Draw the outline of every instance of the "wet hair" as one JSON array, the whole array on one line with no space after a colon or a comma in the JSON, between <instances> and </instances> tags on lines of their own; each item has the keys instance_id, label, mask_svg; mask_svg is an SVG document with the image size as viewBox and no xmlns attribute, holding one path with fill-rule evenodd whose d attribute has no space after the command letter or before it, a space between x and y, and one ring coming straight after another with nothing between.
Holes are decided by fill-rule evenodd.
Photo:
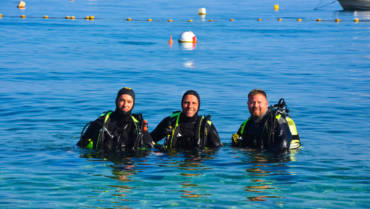
<instances>
[{"instance_id":1,"label":"wet hair","mask_svg":"<svg viewBox=\"0 0 370 209\"><path fill-rule=\"evenodd\" d=\"M267 96L265 91L260 89L255 89L251 90L248 94L248 98L252 97L258 94L262 94L267 100Z\"/></svg>"},{"instance_id":2,"label":"wet hair","mask_svg":"<svg viewBox=\"0 0 370 209\"><path fill-rule=\"evenodd\" d=\"M192 95L196 97L197 97L198 101L198 109L200 106L200 98L198 93L194 90L189 90L187 91L183 94L183 95L181 103L181 107L182 105L184 100L187 95Z\"/></svg>"}]
</instances>

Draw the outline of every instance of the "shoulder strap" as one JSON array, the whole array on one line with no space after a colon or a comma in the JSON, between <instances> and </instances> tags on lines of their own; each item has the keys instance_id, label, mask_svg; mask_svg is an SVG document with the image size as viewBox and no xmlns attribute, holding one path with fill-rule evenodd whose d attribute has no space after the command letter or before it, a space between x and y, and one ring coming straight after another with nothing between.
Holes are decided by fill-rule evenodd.
<instances>
[{"instance_id":1,"label":"shoulder strap","mask_svg":"<svg viewBox=\"0 0 370 209\"><path fill-rule=\"evenodd\" d=\"M176 141L175 137L178 133L179 129L179 122L181 111L175 111L177 112L173 112L170 117L171 121L171 124L169 125L170 133L167 137L165 142L166 146L167 149L171 149L176 146Z\"/></svg>"},{"instance_id":2,"label":"shoulder strap","mask_svg":"<svg viewBox=\"0 0 370 209\"><path fill-rule=\"evenodd\" d=\"M176 125L174 126L178 126L180 116L181 112L182 111L175 111L177 112L173 112L170 117L172 120L172 118L176 118Z\"/></svg>"},{"instance_id":3,"label":"shoulder strap","mask_svg":"<svg viewBox=\"0 0 370 209\"><path fill-rule=\"evenodd\" d=\"M136 150L142 148L143 142L143 138L144 136L142 131L143 123L143 118L141 113L137 114L133 114L132 113L131 118L135 126L136 134L136 138L134 142L133 150Z\"/></svg>"},{"instance_id":4,"label":"shoulder strap","mask_svg":"<svg viewBox=\"0 0 370 209\"><path fill-rule=\"evenodd\" d=\"M199 120L198 127L198 139L197 143L199 147L204 148L207 144L208 129L207 129L206 125L208 124L210 127L212 124L212 123L210 119L212 117L209 115L205 116L201 116L201 119Z\"/></svg>"},{"instance_id":5,"label":"shoulder strap","mask_svg":"<svg viewBox=\"0 0 370 209\"><path fill-rule=\"evenodd\" d=\"M243 122L241 126L240 136L241 135L242 136L243 135L247 122L251 119L249 118Z\"/></svg>"},{"instance_id":6,"label":"shoulder strap","mask_svg":"<svg viewBox=\"0 0 370 209\"><path fill-rule=\"evenodd\" d=\"M100 117L104 117L104 121L103 125L101 129L101 131L99 131L99 133L98 138L96 143L96 147L98 147L99 143L104 141L104 133L105 133L107 129L106 127L109 120L110 116L112 113L112 111L107 111L100 115Z\"/></svg>"},{"instance_id":7,"label":"shoulder strap","mask_svg":"<svg viewBox=\"0 0 370 209\"><path fill-rule=\"evenodd\" d=\"M106 124L109 118L112 113L112 111L108 111L110 112L106 112L105 115L104 124ZM103 115L102 114L102 116L103 116Z\"/></svg>"},{"instance_id":8,"label":"shoulder strap","mask_svg":"<svg viewBox=\"0 0 370 209\"><path fill-rule=\"evenodd\" d=\"M136 113L138 114L131 114L131 117L132 119L135 124L141 124L143 120L142 114L140 113Z\"/></svg>"}]
</instances>

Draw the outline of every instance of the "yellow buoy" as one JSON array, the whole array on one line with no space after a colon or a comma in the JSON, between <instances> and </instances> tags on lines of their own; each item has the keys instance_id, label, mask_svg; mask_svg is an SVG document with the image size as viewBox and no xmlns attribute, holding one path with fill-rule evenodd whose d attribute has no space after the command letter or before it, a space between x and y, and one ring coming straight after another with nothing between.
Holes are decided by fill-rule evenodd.
<instances>
[{"instance_id":1,"label":"yellow buoy","mask_svg":"<svg viewBox=\"0 0 370 209\"><path fill-rule=\"evenodd\" d=\"M65 19L70 19L70 16L66 16Z\"/></svg>"},{"instance_id":2,"label":"yellow buoy","mask_svg":"<svg viewBox=\"0 0 370 209\"><path fill-rule=\"evenodd\" d=\"M193 20L191 19L189 20L187 21L189 22L193 22Z\"/></svg>"},{"instance_id":3,"label":"yellow buoy","mask_svg":"<svg viewBox=\"0 0 370 209\"><path fill-rule=\"evenodd\" d=\"M48 15L44 15L43 17L44 19L48 19Z\"/></svg>"},{"instance_id":4,"label":"yellow buoy","mask_svg":"<svg viewBox=\"0 0 370 209\"><path fill-rule=\"evenodd\" d=\"M335 22L339 23L341 21L339 20L341 19L337 18L336 17Z\"/></svg>"},{"instance_id":5,"label":"yellow buoy","mask_svg":"<svg viewBox=\"0 0 370 209\"><path fill-rule=\"evenodd\" d=\"M230 21L231 22L232 22L236 20L232 18L228 20Z\"/></svg>"},{"instance_id":6,"label":"yellow buoy","mask_svg":"<svg viewBox=\"0 0 370 209\"><path fill-rule=\"evenodd\" d=\"M171 19L169 19L168 22L173 22L173 20Z\"/></svg>"},{"instance_id":7,"label":"yellow buoy","mask_svg":"<svg viewBox=\"0 0 370 209\"><path fill-rule=\"evenodd\" d=\"M283 19L282 18L278 18L277 21L281 22Z\"/></svg>"},{"instance_id":8,"label":"yellow buoy","mask_svg":"<svg viewBox=\"0 0 370 209\"><path fill-rule=\"evenodd\" d=\"M75 20L75 16L71 16L70 18L71 20Z\"/></svg>"},{"instance_id":9,"label":"yellow buoy","mask_svg":"<svg viewBox=\"0 0 370 209\"><path fill-rule=\"evenodd\" d=\"M274 5L274 10L277 11L279 11L279 5L277 4Z\"/></svg>"},{"instance_id":10,"label":"yellow buoy","mask_svg":"<svg viewBox=\"0 0 370 209\"><path fill-rule=\"evenodd\" d=\"M354 21L356 23L358 23L360 20L357 18L355 18Z\"/></svg>"},{"instance_id":11,"label":"yellow buoy","mask_svg":"<svg viewBox=\"0 0 370 209\"><path fill-rule=\"evenodd\" d=\"M321 18L316 19L317 22L321 22L322 21Z\"/></svg>"},{"instance_id":12,"label":"yellow buoy","mask_svg":"<svg viewBox=\"0 0 370 209\"><path fill-rule=\"evenodd\" d=\"M213 19L209 19L209 22L214 22L214 20Z\"/></svg>"},{"instance_id":13,"label":"yellow buoy","mask_svg":"<svg viewBox=\"0 0 370 209\"><path fill-rule=\"evenodd\" d=\"M89 16L90 21L91 20L94 20L96 18L93 16Z\"/></svg>"},{"instance_id":14,"label":"yellow buoy","mask_svg":"<svg viewBox=\"0 0 370 209\"><path fill-rule=\"evenodd\" d=\"M0 18L4 17L2 16L4 15L0 14Z\"/></svg>"},{"instance_id":15,"label":"yellow buoy","mask_svg":"<svg viewBox=\"0 0 370 209\"><path fill-rule=\"evenodd\" d=\"M298 18L297 20L298 22L302 22L302 18Z\"/></svg>"},{"instance_id":16,"label":"yellow buoy","mask_svg":"<svg viewBox=\"0 0 370 209\"><path fill-rule=\"evenodd\" d=\"M150 18L147 19L148 22L152 22L152 19Z\"/></svg>"},{"instance_id":17,"label":"yellow buoy","mask_svg":"<svg viewBox=\"0 0 370 209\"><path fill-rule=\"evenodd\" d=\"M25 17L26 19L26 15L22 14L24 15L19 16L24 19Z\"/></svg>"},{"instance_id":18,"label":"yellow buoy","mask_svg":"<svg viewBox=\"0 0 370 209\"><path fill-rule=\"evenodd\" d=\"M26 3L25 2L21 0L18 4L17 7L17 8L21 9L25 9L26 5Z\"/></svg>"},{"instance_id":19,"label":"yellow buoy","mask_svg":"<svg viewBox=\"0 0 370 209\"><path fill-rule=\"evenodd\" d=\"M132 21L132 18L128 18L125 20L129 21Z\"/></svg>"},{"instance_id":20,"label":"yellow buoy","mask_svg":"<svg viewBox=\"0 0 370 209\"><path fill-rule=\"evenodd\" d=\"M91 18L88 16L87 16L83 19L88 20Z\"/></svg>"},{"instance_id":21,"label":"yellow buoy","mask_svg":"<svg viewBox=\"0 0 370 209\"><path fill-rule=\"evenodd\" d=\"M262 21L262 18L258 18L257 21Z\"/></svg>"}]
</instances>

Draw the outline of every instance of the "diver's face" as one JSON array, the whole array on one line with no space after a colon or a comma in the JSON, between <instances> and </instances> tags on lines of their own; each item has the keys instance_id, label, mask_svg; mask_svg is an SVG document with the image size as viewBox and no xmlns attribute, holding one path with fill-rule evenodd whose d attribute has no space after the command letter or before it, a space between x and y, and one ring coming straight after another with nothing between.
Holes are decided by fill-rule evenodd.
<instances>
[{"instance_id":1,"label":"diver's face","mask_svg":"<svg viewBox=\"0 0 370 209\"><path fill-rule=\"evenodd\" d=\"M132 110L133 106L133 100L132 96L131 96L127 94L122 94L118 99L117 101L117 105L119 109L123 112L128 112Z\"/></svg>"},{"instance_id":2,"label":"diver's face","mask_svg":"<svg viewBox=\"0 0 370 209\"><path fill-rule=\"evenodd\" d=\"M199 102L196 96L192 95L188 94L190 95L186 95L182 103L182 112L188 117L192 117L198 112L199 106Z\"/></svg>"},{"instance_id":3,"label":"diver's face","mask_svg":"<svg viewBox=\"0 0 370 209\"><path fill-rule=\"evenodd\" d=\"M249 97L247 103L250 114L254 117L259 117L261 116L267 111L268 107L268 102L266 98L263 94L256 94L256 95Z\"/></svg>"}]
</instances>

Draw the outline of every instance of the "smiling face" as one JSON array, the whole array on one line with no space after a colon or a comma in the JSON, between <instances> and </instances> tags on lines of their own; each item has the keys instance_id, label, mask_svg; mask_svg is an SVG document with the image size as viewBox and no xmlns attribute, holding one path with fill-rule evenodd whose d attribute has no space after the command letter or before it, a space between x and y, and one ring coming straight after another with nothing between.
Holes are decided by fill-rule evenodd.
<instances>
[{"instance_id":1,"label":"smiling face","mask_svg":"<svg viewBox=\"0 0 370 209\"><path fill-rule=\"evenodd\" d=\"M261 117L267 111L268 107L268 102L266 97L262 94L255 94L255 95L248 97L248 103L247 103L249 110L250 114L254 117Z\"/></svg>"},{"instance_id":2,"label":"smiling face","mask_svg":"<svg viewBox=\"0 0 370 209\"><path fill-rule=\"evenodd\" d=\"M132 110L134 102L133 99L133 97L127 94L123 94L118 98L117 103L117 105L118 109L122 111L123 112L130 112Z\"/></svg>"},{"instance_id":3,"label":"smiling face","mask_svg":"<svg viewBox=\"0 0 370 209\"><path fill-rule=\"evenodd\" d=\"M198 111L199 107L199 102L196 96L189 94L185 96L182 103L182 111L185 115L185 116L189 117L193 117Z\"/></svg>"}]
</instances>

